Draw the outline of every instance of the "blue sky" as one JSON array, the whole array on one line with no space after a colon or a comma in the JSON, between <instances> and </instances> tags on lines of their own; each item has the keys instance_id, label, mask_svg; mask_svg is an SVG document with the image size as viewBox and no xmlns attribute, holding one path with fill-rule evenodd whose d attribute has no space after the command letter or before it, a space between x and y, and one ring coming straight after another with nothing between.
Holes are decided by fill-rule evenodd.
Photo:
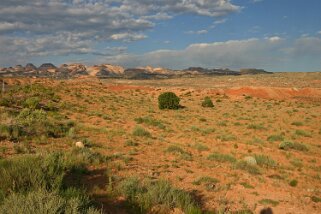
<instances>
[{"instance_id":1,"label":"blue sky","mask_svg":"<svg viewBox=\"0 0 321 214\"><path fill-rule=\"evenodd\" d=\"M214 67L227 67L232 69L249 68L261 68L271 71L321 71L321 0L315 0L165 0L35 0L31 1L17 0L0 0L0 66L10 66L31 62L37 65L46 62L51 62L57 65L64 63L72 63L99 64L107 63L118 64L128 67L144 66L148 65L179 69L191 66Z\"/></svg>"}]
</instances>

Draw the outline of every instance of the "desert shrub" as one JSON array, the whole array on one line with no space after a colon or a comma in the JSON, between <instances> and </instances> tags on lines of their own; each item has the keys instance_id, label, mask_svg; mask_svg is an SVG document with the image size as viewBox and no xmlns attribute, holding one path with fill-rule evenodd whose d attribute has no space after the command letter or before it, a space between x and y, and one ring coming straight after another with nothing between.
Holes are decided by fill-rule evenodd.
<instances>
[{"instance_id":1,"label":"desert shrub","mask_svg":"<svg viewBox=\"0 0 321 214\"><path fill-rule=\"evenodd\" d=\"M295 180L291 180L289 183L290 186L295 187L297 186L298 182L298 181L294 179Z\"/></svg>"},{"instance_id":2,"label":"desert shrub","mask_svg":"<svg viewBox=\"0 0 321 214\"><path fill-rule=\"evenodd\" d=\"M207 146L201 143L197 143L193 146L198 152L206 151L210 150L209 149Z\"/></svg>"},{"instance_id":3,"label":"desert shrub","mask_svg":"<svg viewBox=\"0 0 321 214\"><path fill-rule=\"evenodd\" d=\"M18 193L14 193L7 197L0 206L0 213L5 214L14 214L18 213L31 214L41 214L46 213L46 214L69 213L99 214L100 212L96 209L91 206L89 199L85 196L72 197L67 199L58 194L58 192L51 192L43 189L39 189L30 192L26 194Z\"/></svg>"},{"instance_id":4,"label":"desert shrub","mask_svg":"<svg viewBox=\"0 0 321 214\"><path fill-rule=\"evenodd\" d=\"M256 161L259 166L272 167L276 167L277 165L276 161L273 160L273 159L266 155L254 155L254 157Z\"/></svg>"},{"instance_id":5,"label":"desert shrub","mask_svg":"<svg viewBox=\"0 0 321 214\"><path fill-rule=\"evenodd\" d=\"M40 99L37 97L29 97L31 98L27 98L24 103L23 102L24 107L32 109L36 109L40 107Z\"/></svg>"},{"instance_id":6,"label":"desert shrub","mask_svg":"<svg viewBox=\"0 0 321 214\"><path fill-rule=\"evenodd\" d=\"M280 142L279 149L283 150L287 150L291 149L301 151L308 151L308 147L304 144L295 142L285 141L281 143Z\"/></svg>"},{"instance_id":7,"label":"desert shrub","mask_svg":"<svg viewBox=\"0 0 321 214\"><path fill-rule=\"evenodd\" d=\"M284 139L284 135L280 135L282 134L278 135L272 135L268 136L267 140L270 142L281 141L285 140Z\"/></svg>"},{"instance_id":8,"label":"desert shrub","mask_svg":"<svg viewBox=\"0 0 321 214\"><path fill-rule=\"evenodd\" d=\"M227 141L234 141L238 138L234 135L232 134L224 134L217 137L217 139L219 139L224 142Z\"/></svg>"},{"instance_id":9,"label":"desert shrub","mask_svg":"<svg viewBox=\"0 0 321 214\"><path fill-rule=\"evenodd\" d=\"M321 202L321 198L316 196L312 196L311 199L312 201L316 203L320 203Z\"/></svg>"},{"instance_id":10,"label":"desert shrub","mask_svg":"<svg viewBox=\"0 0 321 214\"><path fill-rule=\"evenodd\" d=\"M218 179L206 176L205 177L201 177L194 181L193 182L194 185L199 185L203 184L207 185L214 184L218 183L219 181Z\"/></svg>"},{"instance_id":11,"label":"desert shrub","mask_svg":"<svg viewBox=\"0 0 321 214\"><path fill-rule=\"evenodd\" d=\"M136 126L133 131L133 135L135 136L142 137L151 137L151 136L150 132L149 132L142 127L140 126Z\"/></svg>"},{"instance_id":12,"label":"desert shrub","mask_svg":"<svg viewBox=\"0 0 321 214\"><path fill-rule=\"evenodd\" d=\"M141 117L135 118L135 121L139 124L140 124L144 123L148 125L157 127L161 129L165 129L165 127L162 122L162 121L157 120L153 118L147 116L145 117Z\"/></svg>"},{"instance_id":13,"label":"desert shrub","mask_svg":"<svg viewBox=\"0 0 321 214\"><path fill-rule=\"evenodd\" d=\"M0 104L1 106L12 107L17 107L38 108L46 109L50 110L58 108L58 101L61 99L54 92L52 88L38 84L35 84L31 85L13 86L0 100ZM50 108L48 108L47 104L49 104L50 102Z\"/></svg>"},{"instance_id":14,"label":"desert shrub","mask_svg":"<svg viewBox=\"0 0 321 214\"><path fill-rule=\"evenodd\" d=\"M180 105L179 106L180 99L175 93L171 92L166 92L159 95L158 100L159 109L179 109Z\"/></svg>"},{"instance_id":15,"label":"desert shrub","mask_svg":"<svg viewBox=\"0 0 321 214\"><path fill-rule=\"evenodd\" d=\"M260 130L266 130L266 128L261 124L249 124L247 128L249 129Z\"/></svg>"},{"instance_id":16,"label":"desert shrub","mask_svg":"<svg viewBox=\"0 0 321 214\"><path fill-rule=\"evenodd\" d=\"M42 188L51 189L53 190L61 188L63 178L65 173L63 160L61 155L56 153L51 155L44 158L40 156L28 155L21 156L6 160L0 160L0 175L1 179L0 186L0 190L6 194L13 192L25 192L31 190Z\"/></svg>"},{"instance_id":17,"label":"desert shrub","mask_svg":"<svg viewBox=\"0 0 321 214\"><path fill-rule=\"evenodd\" d=\"M0 139L6 139L14 141L15 140L19 139L24 133L23 128L21 126L13 124L5 125L7 124L0 124Z\"/></svg>"},{"instance_id":18,"label":"desert shrub","mask_svg":"<svg viewBox=\"0 0 321 214\"><path fill-rule=\"evenodd\" d=\"M263 199L259 201L259 204L265 205L269 205L276 206L280 203L279 202L271 199Z\"/></svg>"},{"instance_id":19,"label":"desert shrub","mask_svg":"<svg viewBox=\"0 0 321 214\"><path fill-rule=\"evenodd\" d=\"M214 153L213 153L209 155L207 159L210 160L212 160L220 162L227 162L234 163L236 162L236 158L232 155L228 154Z\"/></svg>"},{"instance_id":20,"label":"desert shrub","mask_svg":"<svg viewBox=\"0 0 321 214\"><path fill-rule=\"evenodd\" d=\"M180 155L181 158L185 160L192 160L192 156L191 153L187 152L180 147L175 145L172 145L168 147L165 151L165 152L169 153L176 154Z\"/></svg>"},{"instance_id":21,"label":"desert shrub","mask_svg":"<svg viewBox=\"0 0 321 214\"><path fill-rule=\"evenodd\" d=\"M296 135L306 137L310 137L313 135L309 132L304 130L296 130L295 133Z\"/></svg>"},{"instance_id":22,"label":"desert shrub","mask_svg":"<svg viewBox=\"0 0 321 214\"><path fill-rule=\"evenodd\" d=\"M203 106L201 107L214 107L214 105L211 99L209 98L211 97L206 96L208 97L205 97L201 105Z\"/></svg>"},{"instance_id":23,"label":"desert shrub","mask_svg":"<svg viewBox=\"0 0 321 214\"><path fill-rule=\"evenodd\" d=\"M38 137L43 136L48 137L52 137L56 138L66 136L71 128L75 125L72 121L64 120L61 116L57 115L51 115L47 112L41 109L36 109L24 108L13 118L11 118L11 122L8 124L1 124L0 120L0 139L5 139L15 141L26 139L31 139L34 137Z\"/></svg>"},{"instance_id":24,"label":"desert shrub","mask_svg":"<svg viewBox=\"0 0 321 214\"><path fill-rule=\"evenodd\" d=\"M256 175L261 174L260 170L259 169L256 165L250 164L247 162L243 160L239 161L235 164L236 169L240 169L246 171L251 174Z\"/></svg>"},{"instance_id":25,"label":"desert shrub","mask_svg":"<svg viewBox=\"0 0 321 214\"><path fill-rule=\"evenodd\" d=\"M303 126L303 122L299 121L293 121L295 122L291 123L291 125L298 126Z\"/></svg>"},{"instance_id":26,"label":"desert shrub","mask_svg":"<svg viewBox=\"0 0 321 214\"><path fill-rule=\"evenodd\" d=\"M161 209L158 213L169 213L174 208L179 208L188 214L192 214L202 213L200 208L197 205L190 194L182 190L172 187L170 183L162 180L153 182L148 180L144 182L140 182L139 178L132 178L132 177L124 180L119 184L118 189L121 194L125 196L132 209L136 209L132 213L147 213L151 212L151 209L157 207Z\"/></svg>"}]
</instances>

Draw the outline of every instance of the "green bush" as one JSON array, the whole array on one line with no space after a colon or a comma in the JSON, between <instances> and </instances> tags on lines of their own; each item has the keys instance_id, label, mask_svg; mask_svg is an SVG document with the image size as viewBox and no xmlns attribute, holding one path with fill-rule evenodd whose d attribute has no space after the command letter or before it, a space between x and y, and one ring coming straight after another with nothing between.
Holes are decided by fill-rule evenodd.
<instances>
[{"instance_id":1,"label":"green bush","mask_svg":"<svg viewBox=\"0 0 321 214\"><path fill-rule=\"evenodd\" d=\"M281 143L280 142L279 149L283 150L287 150L291 149L301 151L308 151L308 147L304 144L295 142L285 141Z\"/></svg>"},{"instance_id":2,"label":"green bush","mask_svg":"<svg viewBox=\"0 0 321 214\"><path fill-rule=\"evenodd\" d=\"M136 178L128 178L120 183L118 187L119 192L124 196L125 196L130 205L133 210L133 213L150 213L151 209L156 207L160 208L159 212L152 212L155 213L169 213L174 208L179 208L187 214L198 214L202 213L200 208L197 205L190 194L184 191L179 189L173 188L169 182L160 180L160 181L153 182L148 180L144 182L140 182L140 179Z\"/></svg>"},{"instance_id":3,"label":"green bush","mask_svg":"<svg viewBox=\"0 0 321 214\"><path fill-rule=\"evenodd\" d=\"M135 136L142 137L151 137L151 136L150 132L149 132L142 127L140 126L136 126L133 131L133 135Z\"/></svg>"},{"instance_id":4,"label":"green bush","mask_svg":"<svg viewBox=\"0 0 321 214\"><path fill-rule=\"evenodd\" d=\"M36 109L24 108L19 112L17 116L9 118L11 120L10 124L1 124L0 120L0 139L5 139L15 141L27 139L29 140L35 138L33 137L38 137L42 136L47 137L52 137L56 138L66 136L71 128L75 125L72 121L65 120L60 117L54 118L47 112L41 109Z\"/></svg>"},{"instance_id":5,"label":"green bush","mask_svg":"<svg viewBox=\"0 0 321 214\"><path fill-rule=\"evenodd\" d=\"M166 92L159 95L158 100L159 109L179 109L180 105L179 106L180 99L175 93L171 92Z\"/></svg>"},{"instance_id":6,"label":"green bush","mask_svg":"<svg viewBox=\"0 0 321 214\"><path fill-rule=\"evenodd\" d=\"M234 163L236 162L236 158L232 155L228 154L214 153L213 153L209 155L207 159L210 160L212 160L220 162L227 162Z\"/></svg>"},{"instance_id":7,"label":"green bush","mask_svg":"<svg viewBox=\"0 0 321 214\"><path fill-rule=\"evenodd\" d=\"M46 213L46 214L69 213L99 214L99 211L90 206L89 199L84 196L73 197L67 199L58 194L58 192L52 192L42 189L32 191L26 194L18 193L14 193L7 197L0 206L0 213L5 214L15 214L19 213L30 214L41 214Z\"/></svg>"},{"instance_id":8,"label":"green bush","mask_svg":"<svg viewBox=\"0 0 321 214\"><path fill-rule=\"evenodd\" d=\"M40 99L37 97L31 97L27 99L26 99L24 103L24 107L32 109L36 109L40 107Z\"/></svg>"},{"instance_id":9,"label":"green bush","mask_svg":"<svg viewBox=\"0 0 321 214\"><path fill-rule=\"evenodd\" d=\"M255 165L250 164L243 160L239 161L235 164L236 169L240 169L246 171L251 174L256 175L261 174L261 173L258 167Z\"/></svg>"},{"instance_id":10,"label":"green bush","mask_svg":"<svg viewBox=\"0 0 321 214\"><path fill-rule=\"evenodd\" d=\"M266 155L254 155L254 157L256 161L259 166L272 167L276 167L277 165L276 161L273 160L273 159Z\"/></svg>"},{"instance_id":11,"label":"green bush","mask_svg":"<svg viewBox=\"0 0 321 214\"><path fill-rule=\"evenodd\" d=\"M202 103L202 107L214 107L214 105L211 99L209 98L211 97L206 96L208 97L205 97Z\"/></svg>"},{"instance_id":12,"label":"green bush","mask_svg":"<svg viewBox=\"0 0 321 214\"><path fill-rule=\"evenodd\" d=\"M282 141L284 140L284 135L280 134L281 135L272 135L267 138L267 139L269 142Z\"/></svg>"},{"instance_id":13,"label":"green bush","mask_svg":"<svg viewBox=\"0 0 321 214\"><path fill-rule=\"evenodd\" d=\"M21 156L6 160L0 160L0 174L1 180L0 185L0 189L3 193L8 194L14 192L24 192L41 188L49 189L54 190L61 188L63 179L65 172L64 164L62 155L55 153L51 155L44 158L40 156L28 155Z\"/></svg>"},{"instance_id":14,"label":"green bush","mask_svg":"<svg viewBox=\"0 0 321 214\"><path fill-rule=\"evenodd\" d=\"M294 179L295 180L291 180L289 183L290 186L295 187L297 186L298 182L298 181Z\"/></svg>"}]
</instances>

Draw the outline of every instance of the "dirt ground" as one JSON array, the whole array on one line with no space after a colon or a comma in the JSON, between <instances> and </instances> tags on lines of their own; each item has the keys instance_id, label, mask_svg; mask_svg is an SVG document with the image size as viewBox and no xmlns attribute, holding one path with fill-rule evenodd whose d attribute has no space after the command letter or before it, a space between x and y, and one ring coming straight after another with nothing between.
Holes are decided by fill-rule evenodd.
<instances>
[{"instance_id":1,"label":"dirt ground","mask_svg":"<svg viewBox=\"0 0 321 214\"><path fill-rule=\"evenodd\" d=\"M321 213L321 174L321 73L278 73L270 75L233 76L190 78L159 80L126 80L85 78L69 80L27 79L5 79L9 86L20 83L24 84L41 83L54 88L67 106L63 113L75 122L79 128L78 134L89 139L95 145L94 149L106 155L122 156L108 165L115 177L136 176L141 178L164 179L168 180L175 186L190 192L197 197L204 210L218 210L233 211L243 209L249 209L257 213L270 206L274 213ZM159 93L173 91L180 97L183 108L176 110L159 110L157 100ZM110 203L99 177L90 179L93 195L99 195L99 200ZM262 157L253 168L240 166L238 162L247 158L256 156ZM214 108L204 108L200 104L207 95L214 102ZM280 144L286 142L296 143L302 146L285 149L280 149ZM136 127L141 127L151 135L140 136L134 133ZM68 142L49 145L63 149ZM112 202L116 206L121 206L121 199ZM233 160L227 159L226 155L233 156ZM115 208L114 213L122 211ZM217 154L212 158L211 154Z\"/></svg>"}]
</instances>

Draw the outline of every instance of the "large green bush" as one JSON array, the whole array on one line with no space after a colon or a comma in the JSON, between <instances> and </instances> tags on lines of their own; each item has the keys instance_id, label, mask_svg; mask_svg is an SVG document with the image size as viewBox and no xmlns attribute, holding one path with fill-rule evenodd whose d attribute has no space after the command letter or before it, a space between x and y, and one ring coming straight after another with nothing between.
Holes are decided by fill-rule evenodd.
<instances>
[{"instance_id":1,"label":"large green bush","mask_svg":"<svg viewBox=\"0 0 321 214\"><path fill-rule=\"evenodd\" d=\"M158 100L159 108L162 109L177 109L181 106L179 105L180 99L175 93L171 92L166 92L159 95Z\"/></svg>"}]
</instances>

